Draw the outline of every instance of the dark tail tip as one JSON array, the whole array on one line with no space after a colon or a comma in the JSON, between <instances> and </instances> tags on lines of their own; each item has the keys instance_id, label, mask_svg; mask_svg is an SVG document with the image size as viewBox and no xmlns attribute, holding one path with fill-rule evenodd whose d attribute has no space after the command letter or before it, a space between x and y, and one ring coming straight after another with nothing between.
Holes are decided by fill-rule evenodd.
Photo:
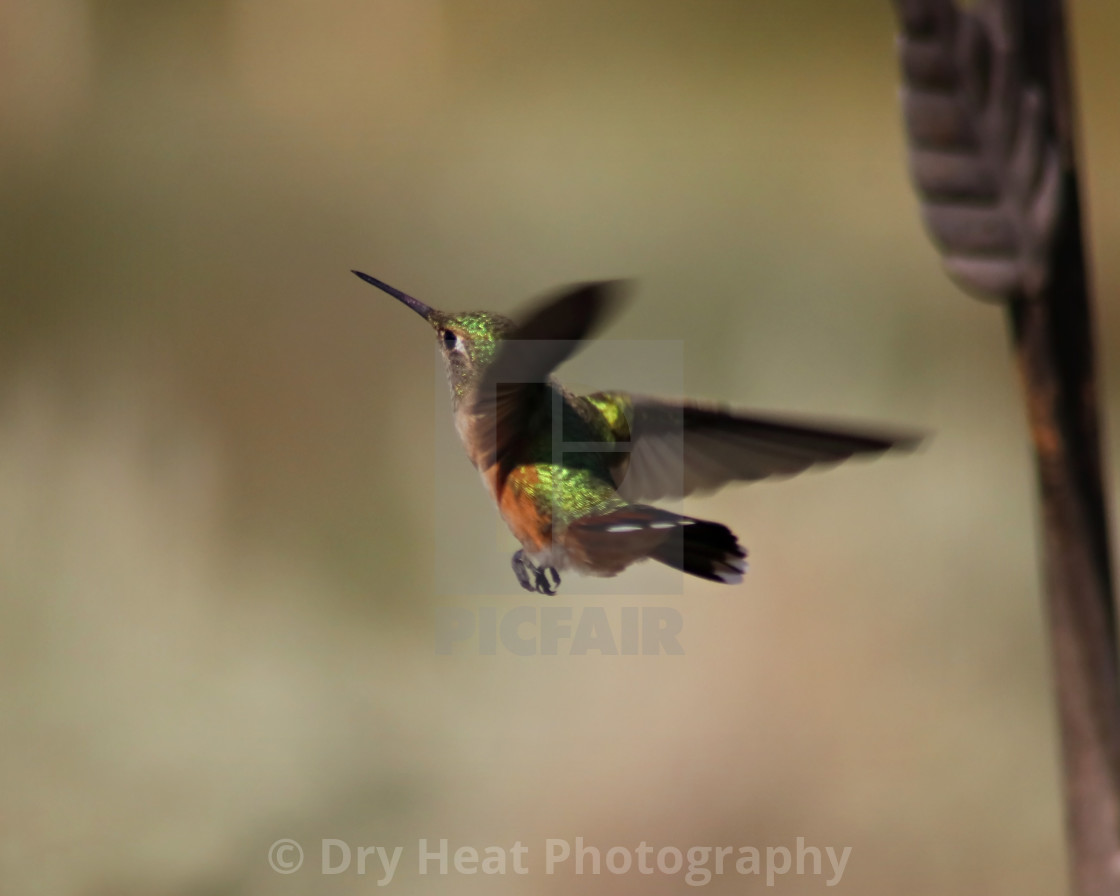
<instances>
[{"instance_id":1,"label":"dark tail tip","mask_svg":"<svg viewBox=\"0 0 1120 896\"><path fill-rule=\"evenodd\" d=\"M682 525L650 556L663 564L698 577L727 584L740 584L747 567L746 558L747 554L729 528L719 523L682 517Z\"/></svg>"}]
</instances>

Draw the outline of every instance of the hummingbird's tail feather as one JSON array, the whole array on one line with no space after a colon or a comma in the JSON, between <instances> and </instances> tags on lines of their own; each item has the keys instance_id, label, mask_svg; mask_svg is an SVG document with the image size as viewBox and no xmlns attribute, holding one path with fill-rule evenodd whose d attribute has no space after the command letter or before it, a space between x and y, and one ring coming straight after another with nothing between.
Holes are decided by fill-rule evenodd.
<instances>
[{"instance_id":1,"label":"hummingbird's tail feather","mask_svg":"<svg viewBox=\"0 0 1120 896\"><path fill-rule=\"evenodd\" d=\"M747 568L746 551L739 543L733 532L723 524L681 516L682 525L675 529L668 540L651 556L659 562L692 575L726 584L739 584Z\"/></svg>"},{"instance_id":2,"label":"hummingbird's tail feather","mask_svg":"<svg viewBox=\"0 0 1120 896\"><path fill-rule=\"evenodd\" d=\"M647 505L634 504L606 514L580 518L569 525L564 537L565 549L577 567L601 575L614 575L638 560L649 558L695 576L728 584L740 583L746 568L746 552L730 529L722 524L688 517Z\"/></svg>"}]
</instances>

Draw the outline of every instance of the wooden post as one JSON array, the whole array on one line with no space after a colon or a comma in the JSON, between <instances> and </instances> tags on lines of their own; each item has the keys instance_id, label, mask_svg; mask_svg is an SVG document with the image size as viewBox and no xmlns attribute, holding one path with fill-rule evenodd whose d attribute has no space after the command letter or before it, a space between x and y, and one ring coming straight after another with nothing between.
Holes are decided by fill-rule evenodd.
<instances>
[{"instance_id":1,"label":"wooden post","mask_svg":"<svg viewBox=\"0 0 1120 896\"><path fill-rule=\"evenodd\" d=\"M985 0L966 12L947 0L894 0L903 27L900 43L912 170L928 226L951 275L964 288L1005 305L1025 399L1038 479L1047 615L1062 751L1067 828L1074 891L1081 896L1120 894L1120 693L1108 520L1101 457L1092 302L1083 237L1074 132L1076 119L1068 57L1063 0Z\"/></svg>"}]
</instances>

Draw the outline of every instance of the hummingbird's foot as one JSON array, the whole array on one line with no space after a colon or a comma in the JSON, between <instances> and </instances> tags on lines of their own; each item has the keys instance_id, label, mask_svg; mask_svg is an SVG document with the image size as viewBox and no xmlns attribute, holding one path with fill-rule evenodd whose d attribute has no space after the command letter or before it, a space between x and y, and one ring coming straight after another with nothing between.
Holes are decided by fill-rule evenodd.
<instances>
[{"instance_id":1,"label":"hummingbird's foot","mask_svg":"<svg viewBox=\"0 0 1120 896\"><path fill-rule=\"evenodd\" d=\"M526 558L524 550L518 550L512 557L511 564L519 583L523 589L534 593L536 589L530 578L529 571L538 572L534 564Z\"/></svg>"},{"instance_id":2,"label":"hummingbird's foot","mask_svg":"<svg viewBox=\"0 0 1120 896\"><path fill-rule=\"evenodd\" d=\"M557 570L551 566L545 566L535 570L535 580L536 591L545 595L552 596L556 594L561 580Z\"/></svg>"},{"instance_id":3,"label":"hummingbird's foot","mask_svg":"<svg viewBox=\"0 0 1120 896\"><path fill-rule=\"evenodd\" d=\"M557 570L552 566L538 567L526 556L524 550L518 550L512 557L511 564L519 583L525 590L550 596L555 595L561 580Z\"/></svg>"}]
</instances>

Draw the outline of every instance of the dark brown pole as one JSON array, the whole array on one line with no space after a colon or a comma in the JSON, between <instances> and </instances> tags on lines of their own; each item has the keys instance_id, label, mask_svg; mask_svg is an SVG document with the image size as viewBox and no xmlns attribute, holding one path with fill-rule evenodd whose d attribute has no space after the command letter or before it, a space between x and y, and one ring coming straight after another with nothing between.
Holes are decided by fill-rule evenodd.
<instances>
[{"instance_id":1,"label":"dark brown pole","mask_svg":"<svg viewBox=\"0 0 1120 896\"><path fill-rule=\"evenodd\" d=\"M1067 820L1073 878L1077 892L1090 896L1120 893L1120 702L1115 631L1116 625L1097 398L1093 314L1082 225L1074 132L1075 117L1062 0L1020 0L1026 76L1040 84L1051 102L1054 135L1062 160L1065 209L1055 229L1048 286L1035 299L1016 297L1010 308L1012 331L1034 444L1043 518L1047 605L1061 736Z\"/></svg>"},{"instance_id":2,"label":"dark brown pole","mask_svg":"<svg viewBox=\"0 0 1120 896\"><path fill-rule=\"evenodd\" d=\"M926 221L953 278L966 289L1005 303L1027 408L1039 486L1046 604L1062 751L1067 826L1074 891L1081 896L1120 894L1120 707L1114 601L1097 398L1093 314L1082 226L1074 128L1076 122L1062 0L986 0L966 13L947 0L895 0L902 24L901 49L912 168Z\"/></svg>"}]
</instances>

